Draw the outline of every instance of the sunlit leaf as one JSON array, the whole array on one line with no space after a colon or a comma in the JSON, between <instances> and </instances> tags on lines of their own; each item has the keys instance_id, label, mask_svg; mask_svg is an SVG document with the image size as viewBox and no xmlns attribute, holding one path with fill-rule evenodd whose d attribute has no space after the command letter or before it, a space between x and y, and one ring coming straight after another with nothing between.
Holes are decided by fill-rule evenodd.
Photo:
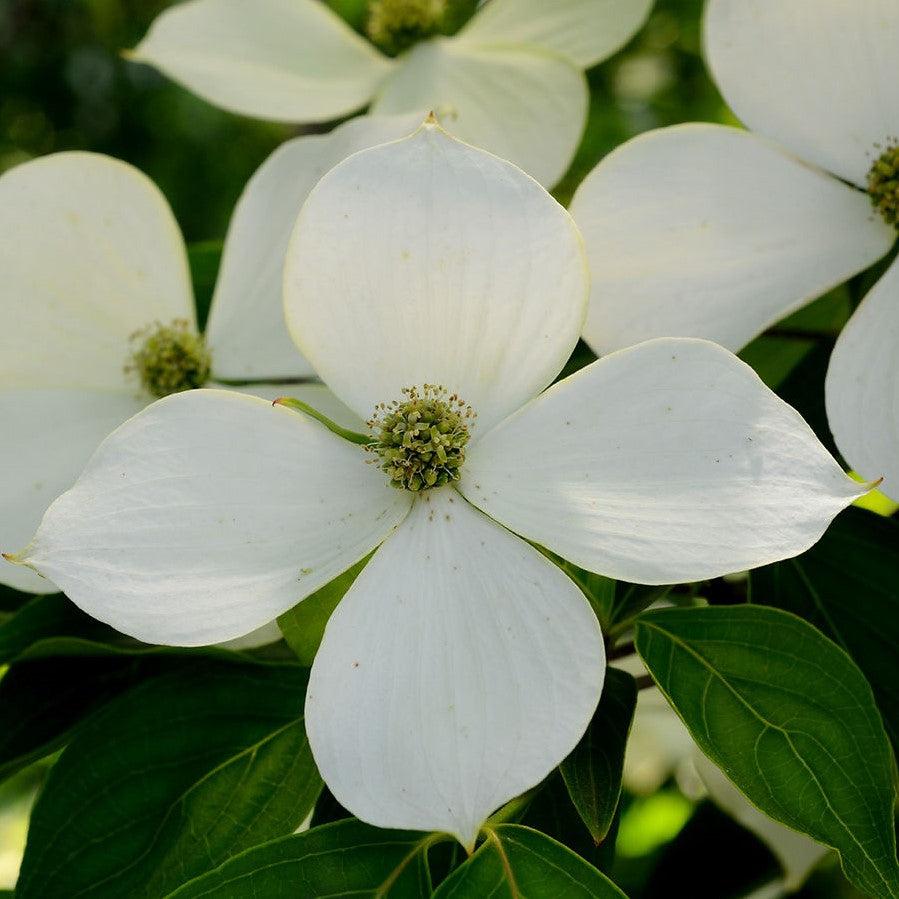
<instances>
[{"instance_id":1,"label":"sunlit leaf","mask_svg":"<svg viewBox=\"0 0 899 899\"><path fill-rule=\"evenodd\" d=\"M890 747L869 684L849 657L811 625L786 612L756 605L662 610L643 615L636 624L636 644L643 661L702 749L764 813L839 851L846 876L859 888L874 896L899 895L899 874L893 818L895 795Z\"/></svg>"},{"instance_id":2,"label":"sunlit leaf","mask_svg":"<svg viewBox=\"0 0 899 899\"><path fill-rule=\"evenodd\" d=\"M785 609L810 621L850 654L870 682L894 746L899 746L899 678L896 673L899 656L899 522L851 508L839 516L820 541L808 552L798 557L758 569L750 573L750 601Z\"/></svg>"}]
</instances>

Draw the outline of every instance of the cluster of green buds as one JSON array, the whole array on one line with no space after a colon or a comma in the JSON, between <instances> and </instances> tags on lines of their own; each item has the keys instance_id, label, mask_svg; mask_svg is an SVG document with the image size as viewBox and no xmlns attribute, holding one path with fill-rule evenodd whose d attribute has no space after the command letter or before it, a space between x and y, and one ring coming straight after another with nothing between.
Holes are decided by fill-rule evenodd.
<instances>
[{"instance_id":1,"label":"cluster of green buds","mask_svg":"<svg viewBox=\"0 0 899 899\"><path fill-rule=\"evenodd\" d=\"M421 40L442 32L447 11L447 0L370 0L366 25L366 33L372 42L390 55L397 55Z\"/></svg>"},{"instance_id":2,"label":"cluster of green buds","mask_svg":"<svg viewBox=\"0 0 899 899\"><path fill-rule=\"evenodd\" d=\"M886 222L899 228L899 141L886 148L873 165L868 175L868 191L874 205L883 217Z\"/></svg>"},{"instance_id":3,"label":"cluster of green buds","mask_svg":"<svg viewBox=\"0 0 899 899\"><path fill-rule=\"evenodd\" d=\"M202 337L194 331L187 320L177 319L167 326L157 322L132 334L131 342L137 345L125 366L126 374L136 374L143 388L152 396L160 398L179 392L204 386L209 379L211 368L211 357Z\"/></svg>"},{"instance_id":4,"label":"cluster of green buds","mask_svg":"<svg viewBox=\"0 0 899 899\"><path fill-rule=\"evenodd\" d=\"M421 388L412 387L403 389L404 399L378 405L372 418L368 423L374 438L367 448L379 456L379 466L388 476L393 486L415 492L440 487L459 478L475 413L464 401L441 386L426 384Z\"/></svg>"},{"instance_id":5,"label":"cluster of green buds","mask_svg":"<svg viewBox=\"0 0 899 899\"><path fill-rule=\"evenodd\" d=\"M453 35L478 9L478 0L368 0L365 29L370 40L388 55L397 56L417 43L439 35Z\"/></svg>"}]
</instances>

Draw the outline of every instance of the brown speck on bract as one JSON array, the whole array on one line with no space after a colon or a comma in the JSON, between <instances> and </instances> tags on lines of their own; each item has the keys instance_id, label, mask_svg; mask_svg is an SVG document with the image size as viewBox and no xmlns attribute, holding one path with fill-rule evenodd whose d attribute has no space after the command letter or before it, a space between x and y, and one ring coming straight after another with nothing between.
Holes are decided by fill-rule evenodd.
<instances>
[{"instance_id":1,"label":"brown speck on bract","mask_svg":"<svg viewBox=\"0 0 899 899\"><path fill-rule=\"evenodd\" d=\"M356 668L360 667L360 663L358 661L354 661L352 664L352 668Z\"/></svg>"}]
</instances>

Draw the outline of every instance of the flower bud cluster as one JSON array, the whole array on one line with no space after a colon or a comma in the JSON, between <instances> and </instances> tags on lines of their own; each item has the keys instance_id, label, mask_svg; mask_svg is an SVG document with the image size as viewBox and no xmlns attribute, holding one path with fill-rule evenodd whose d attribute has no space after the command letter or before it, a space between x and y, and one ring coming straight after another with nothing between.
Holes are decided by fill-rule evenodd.
<instances>
[{"instance_id":1,"label":"flower bud cluster","mask_svg":"<svg viewBox=\"0 0 899 899\"><path fill-rule=\"evenodd\" d=\"M465 449L470 437L470 425L475 417L474 410L455 394L449 394L443 386L425 384L422 388L410 387L403 390L405 399L378 405L369 424L375 438L368 448L379 456L379 466L388 476L393 486L415 492L442 486L458 479L465 456Z\"/></svg>"}]
</instances>

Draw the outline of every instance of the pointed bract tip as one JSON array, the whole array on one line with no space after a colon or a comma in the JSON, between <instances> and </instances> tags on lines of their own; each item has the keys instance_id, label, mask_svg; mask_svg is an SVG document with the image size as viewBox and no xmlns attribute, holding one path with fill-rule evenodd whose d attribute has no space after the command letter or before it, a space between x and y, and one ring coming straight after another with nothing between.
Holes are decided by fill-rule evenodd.
<instances>
[{"instance_id":1,"label":"pointed bract tip","mask_svg":"<svg viewBox=\"0 0 899 899\"><path fill-rule=\"evenodd\" d=\"M289 398L285 396L280 396L272 401L272 406L281 405L285 405Z\"/></svg>"},{"instance_id":2,"label":"pointed bract tip","mask_svg":"<svg viewBox=\"0 0 899 899\"><path fill-rule=\"evenodd\" d=\"M15 554L17 553L10 553L4 552L0 554L4 559L12 564L19 565L23 565L23 553Z\"/></svg>"},{"instance_id":3,"label":"pointed bract tip","mask_svg":"<svg viewBox=\"0 0 899 899\"><path fill-rule=\"evenodd\" d=\"M433 110L428 112L423 124L426 126L439 126L439 121Z\"/></svg>"}]
</instances>

